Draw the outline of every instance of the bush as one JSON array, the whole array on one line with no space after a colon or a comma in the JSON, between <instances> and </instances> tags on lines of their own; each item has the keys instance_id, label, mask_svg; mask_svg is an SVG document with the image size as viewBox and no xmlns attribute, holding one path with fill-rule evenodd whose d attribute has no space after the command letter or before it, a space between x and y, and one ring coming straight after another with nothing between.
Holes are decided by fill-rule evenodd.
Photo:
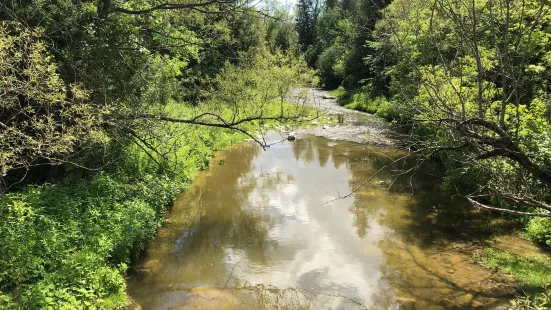
<instances>
[{"instance_id":1,"label":"bush","mask_svg":"<svg viewBox=\"0 0 551 310\"><path fill-rule=\"evenodd\" d=\"M506 273L512 275L524 285L528 287L541 287L550 283L551 281L551 266L545 258L539 257L524 257L511 253L492 248L486 248L482 254L482 263L487 266L493 268L499 268Z\"/></svg>"},{"instance_id":2,"label":"bush","mask_svg":"<svg viewBox=\"0 0 551 310\"><path fill-rule=\"evenodd\" d=\"M339 103L349 109L351 109L374 114L390 121L392 120L399 119L401 116L395 105L382 96L374 98L367 92L362 91L355 93L348 92L342 87L340 87L332 92L333 96L337 97Z\"/></svg>"},{"instance_id":3,"label":"bush","mask_svg":"<svg viewBox=\"0 0 551 310\"><path fill-rule=\"evenodd\" d=\"M343 55L345 54L345 50L341 47L337 46L331 46L324 51L319 57L317 63L317 67L319 71L319 75L322 86L328 88L332 88L336 87L340 84L344 77L344 60Z\"/></svg>"},{"instance_id":4,"label":"bush","mask_svg":"<svg viewBox=\"0 0 551 310\"><path fill-rule=\"evenodd\" d=\"M551 246L551 218L531 218L528 222L526 229L527 234L530 239L538 243L548 245L546 246Z\"/></svg>"},{"instance_id":5,"label":"bush","mask_svg":"<svg viewBox=\"0 0 551 310\"><path fill-rule=\"evenodd\" d=\"M221 148L234 140L226 132L203 128L193 130L177 151L184 162L179 166L183 171L178 177L162 169L137 147L129 146L122 148L117 155L117 166L99 173L88 180L67 180L54 184L28 186L18 193L10 193L0 196L0 250L3 255L0 265L0 309L21 308L26 309L53 308L76 309L122 309L126 304L126 285L124 277L128 264L147 247L167 212L167 208L197 171L207 166L215 148Z\"/></svg>"},{"instance_id":6,"label":"bush","mask_svg":"<svg viewBox=\"0 0 551 310\"><path fill-rule=\"evenodd\" d=\"M28 187L21 193L3 195L0 201L0 250L4 254L0 264L0 289L20 298L22 308L33 309L51 306L70 308L120 308L126 304L124 276L127 264L147 246L161 222L167 206L181 189L181 184L162 175L146 175L138 179L130 186L126 181L127 177L110 175L101 173L89 181L84 180L76 183L64 182L58 184Z\"/></svg>"}]
</instances>

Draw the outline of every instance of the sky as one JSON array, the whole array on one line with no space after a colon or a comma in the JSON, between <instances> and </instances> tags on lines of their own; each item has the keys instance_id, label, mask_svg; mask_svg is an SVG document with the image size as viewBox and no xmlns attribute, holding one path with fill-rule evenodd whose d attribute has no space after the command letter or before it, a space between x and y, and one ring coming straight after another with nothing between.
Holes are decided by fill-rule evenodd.
<instances>
[{"instance_id":1,"label":"sky","mask_svg":"<svg viewBox=\"0 0 551 310\"><path fill-rule=\"evenodd\" d=\"M284 7L288 8L288 11L292 14L294 10L296 3L297 0L258 0L261 1L259 4L261 7L263 4L274 3L274 2L279 4Z\"/></svg>"}]
</instances>

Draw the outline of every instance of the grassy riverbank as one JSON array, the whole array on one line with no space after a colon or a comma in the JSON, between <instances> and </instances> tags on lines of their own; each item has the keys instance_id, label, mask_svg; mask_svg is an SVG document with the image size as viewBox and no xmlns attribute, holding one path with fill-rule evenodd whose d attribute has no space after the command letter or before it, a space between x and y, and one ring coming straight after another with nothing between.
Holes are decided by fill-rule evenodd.
<instances>
[{"instance_id":1,"label":"grassy riverbank","mask_svg":"<svg viewBox=\"0 0 551 310\"><path fill-rule=\"evenodd\" d=\"M195 10L195 5L162 8L146 1L103 2L100 6L96 1L2 2L0 13L0 249L0 309L119 309L126 305L125 276L128 263L148 245L172 201L209 162L214 151L246 137L253 138L271 121L285 122L306 118L307 107L283 103L290 88L310 85L314 76L299 52L295 31L284 10L273 4L269 12L279 18L267 19L255 8L220 2L198 3L200 10Z\"/></svg>"},{"instance_id":2,"label":"grassy riverbank","mask_svg":"<svg viewBox=\"0 0 551 310\"><path fill-rule=\"evenodd\" d=\"M128 304L125 277L129 265L149 245L169 208L179 193L186 189L198 172L208 167L214 152L232 144L250 138L242 132L206 126L170 124L156 129L152 136L166 138L149 142L147 146L153 149L155 153L147 152L145 146L137 143L125 144L109 151L110 163L100 170L93 172L64 167L67 177L55 180L52 184L31 185L0 195L0 249L4 257L0 262L0 309L45 309L49 308L86 309L122 309ZM250 121L244 128L248 133L255 134L277 125L292 123L297 120ZM281 109L298 110L295 105L276 100L263 104L266 115L281 113ZM186 105L172 105L172 113L190 113ZM302 107L305 116L315 111L311 108Z\"/></svg>"},{"instance_id":3,"label":"grassy riverbank","mask_svg":"<svg viewBox=\"0 0 551 310\"><path fill-rule=\"evenodd\" d=\"M215 151L249 137L241 132L218 128L187 125L177 127L179 135L174 132L175 124L161 130L171 139L170 143L157 145L157 151L169 154L171 167L159 164L159 160L136 144L129 144L112 153L114 163L101 170L84 178L78 173L57 181L53 184L29 185L18 191L0 195L0 250L4 256L0 263L0 309L40 309L44 308L113 309L123 309L127 304L125 275L129 264L145 249L156 234L157 228L161 225L169 207L180 192L186 189L199 171L208 167ZM276 126L276 121L255 121L247 125L250 133ZM280 103L265 105L265 113L277 113L281 107ZM283 103L284 108L295 109L294 105Z\"/></svg>"},{"instance_id":4,"label":"grassy riverbank","mask_svg":"<svg viewBox=\"0 0 551 310\"><path fill-rule=\"evenodd\" d=\"M400 117L399 113L386 98L382 97L372 98L367 93L363 93L360 91L349 91L342 86L330 92L331 96L335 97L339 105L349 109L365 112L379 116L387 120L391 121Z\"/></svg>"},{"instance_id":5,"label":"grassy riverbank","mask_svg":"<svg viewBox=\"0 0 551 310\"><path fill-rule=\"evenodd\" d=\"M145 249L161 224L168 208L176 197L189 183L199 170L206 168L214 151L236 141L242 140L245 136L218 129L191 128L178 151L187 153L179 177L161 169L137 147L126 147L120 151L118 164L86 179L67 178L57 183L26 187L20 192L6 194L0 197L0 232L0 251L4 254L0 264L0 280L2 292L0 296L0 308L38 309L43 308L91 308L106 309L121 308L126 306L125 275L128 264Z\"/></svg>"},{"instance_id":6,"label":"grassy riverbank","mask_svg":"<svg viewBox=\"0 0 551 310\"><path fill-rule=\"evenodd\" d=\"M478 253L474 257L479 263L488 268L498 270L513 277L518 284L519 292L516 299L511 301L511 309L547 309L551 308L551 256L548 251L542 249L532 242L520 236L509 235L496 238Z\"/></svg>"}]
</instances>

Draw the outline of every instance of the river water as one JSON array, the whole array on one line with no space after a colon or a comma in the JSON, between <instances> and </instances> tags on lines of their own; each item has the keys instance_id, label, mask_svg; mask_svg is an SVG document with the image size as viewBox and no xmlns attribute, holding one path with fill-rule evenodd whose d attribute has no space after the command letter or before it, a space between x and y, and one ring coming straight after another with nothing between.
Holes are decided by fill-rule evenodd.
<instances>
[{"instance_id":1,"label":"river water","mask_svg":"<svg viewBox=\"0 0 551 310\"><path fill-rule=\"evenodd\" d=\"M201 173L189 189L179 197L166 221L142 259L136 265L136 274L128 280L128 294L144 309L397 309L502 308L514 290L510 278L484 268L473 262L474 244L464 241L474 234L483 236L482 223L476 221L480 216L468 206L443 194L440 188L441 180L435 165L426 165L412 174L395 179L396 171L405 169L412 163L400 163L380 174L346 199L337 199L349 193L382 166L403 155L399 150L305 135L293 142L286 141L275 145L265 151L253 143L241 143L217 154L210 169ZM272 133L267 138L278 142L282 137Z\"/></svg>"}]
</instances>

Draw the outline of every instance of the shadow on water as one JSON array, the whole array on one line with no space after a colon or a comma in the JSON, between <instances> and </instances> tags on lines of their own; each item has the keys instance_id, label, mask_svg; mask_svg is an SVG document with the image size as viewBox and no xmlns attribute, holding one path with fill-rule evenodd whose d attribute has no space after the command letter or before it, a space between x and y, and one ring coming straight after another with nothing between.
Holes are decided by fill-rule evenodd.
<instances>
[{"instance_id":1,"label":"shadow on water","mask_svg":"<svg viewBox=\"0 0 551 310\"><path fill-rule=\"evenodd\" d=\"M351 204L350 211L354 214L359 237L365 235L368 221L379 213L383 209L387 211L380 217L380 221L386 221L403 240L421 246L433 246L441 242L468 242L488 240L493 237L505 234L509 234L520 227L518 222L504 220L500 214L477 210L462 197L452 197L441 189L442 173L437 163L426 162L411 172L401 175L402 171L407 171L417 164L415 157L408 160L391 165L386 170L382 171L376 179L358 190L355 194L356 200ZM372 149L357 157L349 157L350 164L360 166L351 168L352 176L350 183L350 188L356 188L363 183L367 175L371 175L376 168L384 166L403 155L391 149L378 148ZM389 196L406 205L398 208L391 206L377 204L376 195L385 195ZM381 194L381 190L386 192Z\"/></svg>"},{"instance_id":2,"label":"shadow on water","mask_svg":"<svg viewBox=\"0 0 551 310\"><path fill-rule=\"evenodd\" d=\"M413 162L397 163L377 176L347 199L334 199L348 193L381 167L403 155L399 150L330 140L318 137L307 137L296 141L277 144L266 152L253 144L240 144L220 153L214 163L223 158L225 165L215 165L200 175L190 188L180 197L143 259L136 266L136 274L128 282L128 289L131 296L146 309L271 309L275 308L300 309L430 309L495 307L505 302L515 290L510 278L483 268L473 262L474 241L486 239L494 234L508 231L513 224L498 220L491 214L476 211L459 199L450 199L440 189L439 168L433 164L427 164L413 174L394 178L399 170L407 169Z\"/></svg>"}]
</instances>

